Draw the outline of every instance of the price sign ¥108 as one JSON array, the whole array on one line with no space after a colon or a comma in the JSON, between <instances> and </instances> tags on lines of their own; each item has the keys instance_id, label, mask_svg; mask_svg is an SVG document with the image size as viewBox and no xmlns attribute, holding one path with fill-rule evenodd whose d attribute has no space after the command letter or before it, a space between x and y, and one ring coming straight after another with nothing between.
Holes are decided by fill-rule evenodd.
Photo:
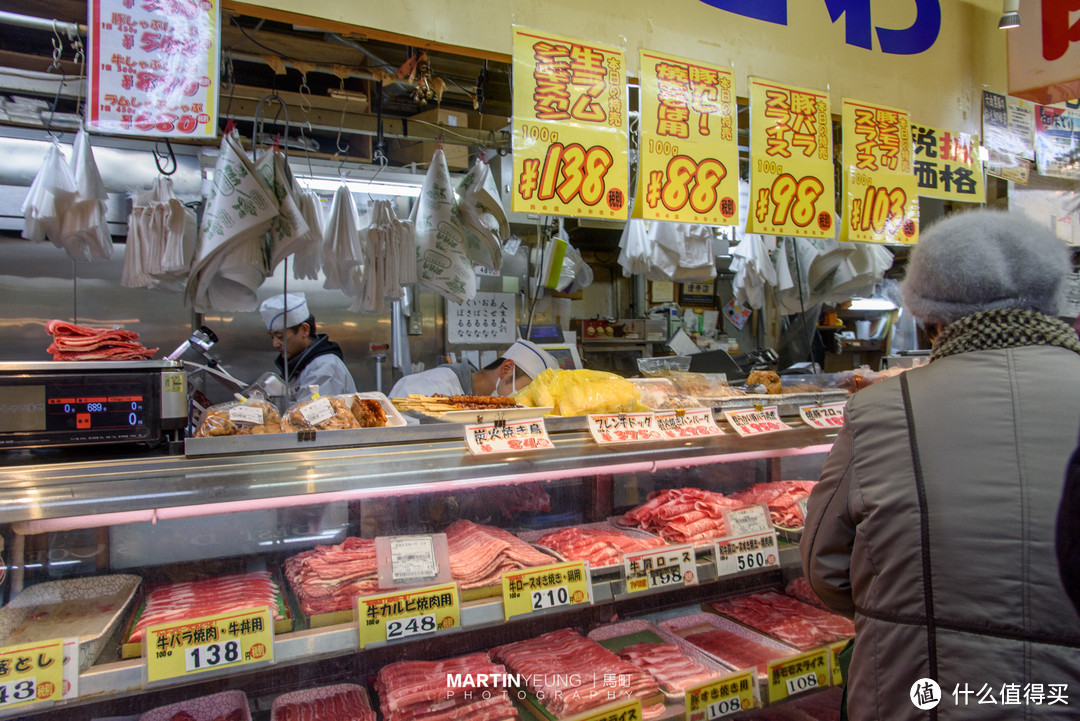
<instances>
[{"instance_id":1,"label":"price sign \u00a5108","mask_svg":"<svg viewBox=\"0 0 1080 721\"><path fill-rule=\"evenodd\" d=\"M789 697L817 688L827 686L829 677L828 650L825 646L793 657L767 662L769 704L772 704Z\"/></svg>"},{"instance_id":2,"label":"price sign \u00a5108","mask_svg":"<svg viewBox=\"0 0 1080 721\"><path fill-rule=\"evenodd\" d=\"M685 693L685 711L687 721L711 721L729 716L738 712L754 708L756 704L757 684L757 670L752 668L739 670L733 674L689 688Z\"/></svg>"}]
</instances>

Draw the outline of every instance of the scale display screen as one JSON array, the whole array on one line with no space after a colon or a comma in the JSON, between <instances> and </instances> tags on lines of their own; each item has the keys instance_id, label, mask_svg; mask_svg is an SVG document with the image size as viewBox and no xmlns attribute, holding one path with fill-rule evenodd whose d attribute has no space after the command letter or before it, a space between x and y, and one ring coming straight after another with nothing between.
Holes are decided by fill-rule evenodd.
<instances>
[{"instance_id":1,"label":"scale display screen","mask_svg":"<svg viewBox=\"0 0 1080 721\"><path fill-rule=\"evenodd\" d=\"M153 376L130 374L102 374L85 376L28 376L17 378L5 378L0 387L0 447L23 446L31 439L48 444L59 442L91 442L137 441L156 437L160 420L154 410L155 380Z\"/></svg>"}]
</instances>

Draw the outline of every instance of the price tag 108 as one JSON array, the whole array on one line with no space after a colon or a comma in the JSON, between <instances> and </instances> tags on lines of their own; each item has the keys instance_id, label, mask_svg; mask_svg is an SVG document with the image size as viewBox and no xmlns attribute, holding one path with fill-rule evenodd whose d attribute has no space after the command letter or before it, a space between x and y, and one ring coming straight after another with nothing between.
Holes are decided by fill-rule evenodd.
<instances>
[{"instance_id":1,"label":"price tag 108","mask_svg":"<svg viewBox=\"0 0 1080 721\"><path fill-rule=\"evenodd\" d=\"M264 606L240 610L224 614L155 625L146 629L143 653L146 663L148 682L188 676L219 668L273 662L273 620L269 608Z\"/></svg>"},{"instance_id":2,"label":"price tag 108","mask_svg":"<svg viewBox=\"0 0 1080 721\"><path fill-rule=\"evenodd\" d=\"M752 668L739 670L733 674L689 688L685 693L685 712L687 721L711 721L754 708L756 704L757 682L757 670Z\"/></svg>"},{"instance_id":3,"label":"price tag 108","mask_svg":"<svg viewBox=\"0 0 1080 721\"><path fill-rule=\"evenodd\" d=\"M770 406L759 409L750 409L730 411L724 411L725 417L739 435L743 437L788 430L792 428L780 420L776 406Z\"/></svg>"},{"instance_id":4,"label":"price tag 108","mask_svg":"<svg viewBox=\"0 0 1080 721\"><path fill-rule=\"evenodd\" d=\"M775 532L770 532L740 537L728 537L714 541L714 552L719 577L750 571L756 571L778 566L779 560L777 541Z\"/></svg>"},{"instance_id":5,"label":"price tag 108","mask_svg":"<svg viewBox=\"0 0 1080 721\"><path fill-rule=\"evenodd\" d=\"M558 607L591 603L591 586L588 571L584 561L575 561L531 568L523 571L504 573L502 577L503 602L505 619Z\"/></svg>"},{"instance_id":6,"label":"price tag 108","mask_svg":"<svg viewBox=\"0 0 1080 721\"><path fill-rule=\"evenodd\" d=\"M817 688L827 686L829 674L828 650L825 646L797 656L768 662L767 666L768 680L769 703L773 704L786 698Z\"/></svg>"},{"instance_id":7,"label":"price tag 108","mask_svg":"<svg viewBox=\"0 0 1080 721\"><path fill-rule=\"evenodd\" d=\"M623 568L627 593L635 593L664 587L690 585L698 583L695 552L692 543L680 546L666 547L649 551L626 554L623 561Z\"/></svg>"},{"instance_id":8,"label":"price tag 108","mask_svg":"<svg viewBox=\"0 0 1080 721\"><path fill-rule=\"evenodd\" d=\"M574 717L574 721L636 721L642 719L641 700L636 698L631 700L609 705L591 712Z\"/></svg>"},{"instance_id":9,"label":"price tag 108","mask_svg":"<svg viewBox=\"0 0 1080 721\"><path fill-rule=\"evenodd\" d=\"M60 701L62 693L63 671L63 638L48 641L36 642L0 648L0 664L7 669L4 682L0 684L0 710L37 702Z\"/></svg>"},{"instance_id":10,"label":"price tag 108","mask_svg":"<svg viewBox=\"0 0 1080 721\"><path fill-rule=\"evenodd\" d=\"M641 413L607 414L591 414L586 417L590 433L597 444L602 445L660 440L664 437L655 429L655 414L651 412Z\"/></svg>"},{"instance_id":11,"label":"price tag 108","mask_svg":"<svg viewBox=\"0 0 1080 721\"><path fill-rule=\"evenodd\" d=\"M377 642L396 641L417 636L452 630L460 628L460 603L457 583L451 582L426 587L362 597L357 599L357 615L360 644L362 648Z\"/></svg>"},{"instance_id":12,"label":"price tag 108","mask_svg":"<svg viewBox=\"0 0 1080 721\"><path fill-rule=\"evenodd\" d=\"M843 426L844 420L844 410L847 402L838 402L829 404L801 406L799 410L802 420L808 425L816 428L835 429Z\"/></svg>"}]
</instances>

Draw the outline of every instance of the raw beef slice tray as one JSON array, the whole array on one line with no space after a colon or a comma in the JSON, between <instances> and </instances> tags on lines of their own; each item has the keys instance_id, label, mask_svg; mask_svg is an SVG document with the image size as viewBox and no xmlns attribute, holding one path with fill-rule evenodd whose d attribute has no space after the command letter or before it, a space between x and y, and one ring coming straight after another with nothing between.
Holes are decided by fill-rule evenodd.
<instances>
[{"instance_id":1,"label":"raw beef slice tray","mask_svg":"<svg viewBox=\"0 0 1080 721\"><path fill-rule=\"evenodd\" d=\"M546 534L570 528L606 530L612 530L624 533L631 536L647 539L660 537L652 533L639 528L616 525L613 517L605 521L590 523L575 524L570 526L562 526L540 530L531 530L515 533L518 537L544 552L552 555L561 561L568 561L557 550L538 544L537 540ZM622 566L621 562L599 567L589 566L590 576L595 577L605 575L617 575Z\"/></svg>"},{"instance_id":2,"label":"raw beef slice tray","mask_svg":"<svg viewBox=\"0 0 1080 721\"><path fill-rule=\"evenodd\" d=\"M639 642L669 643L678 646L684 653L700 663L714 670L717 678L730 673L730 669L705 652L669 630L642 619L635 619L597 627L586 636L596 641L613 652L618 653L624 648ZM685 700L685 693L673 694L663 691L668 703L677 703Z\"/></svg>"},{"instance_id":3,"label":"raw beef slice tray","mask_svg":"<svg viewBox=\"0 0 1080 721\"><path fill-rule=\"evenodd\" d=\"M775 660L798 655L802 652L795 648L713 613L702 612L660 622L660 626L680 636L688 629L708 630L709 627L725 630L759 644L776 649ZM704 649L699 650L733 672L737 670ZM761 685L762 698L766 697L767 680L766 676L759 674L758 678Z\"/></svg>"}]
</instances>

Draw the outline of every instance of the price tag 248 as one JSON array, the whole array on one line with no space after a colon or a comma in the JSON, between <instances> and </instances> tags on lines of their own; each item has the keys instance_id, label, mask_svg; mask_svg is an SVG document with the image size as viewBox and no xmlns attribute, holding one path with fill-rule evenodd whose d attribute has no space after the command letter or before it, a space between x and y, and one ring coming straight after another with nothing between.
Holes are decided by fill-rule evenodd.
<instances>
[{"instance_id":1,"label":"price tag 248","mask_svg":"<svg viewBox=\"0 0 1080 721\"><path fill-rule=\"evenodd\" d=\"M386 625L386 640L397 640L430 633L434 633L437 629L436 618L435 614L428 614L421 616L414 616L410 618L388 621Z\"/></svg>"}]
</instances>

